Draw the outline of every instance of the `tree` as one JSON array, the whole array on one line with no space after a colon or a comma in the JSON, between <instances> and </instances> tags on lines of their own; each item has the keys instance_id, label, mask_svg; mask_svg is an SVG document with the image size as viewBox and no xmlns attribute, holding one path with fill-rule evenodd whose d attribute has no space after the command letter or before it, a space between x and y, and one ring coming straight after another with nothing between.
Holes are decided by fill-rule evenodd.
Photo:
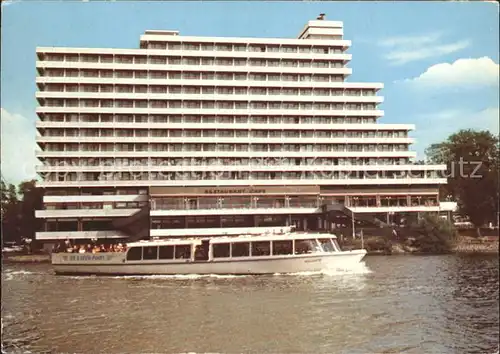
<instances>
[{"instance_id":1,"label":"tree","mask_svg":"<svg viewBox=\"0 0 500 354\"><path fill-rule=\"evenodd\" d=\"M412 227L410 231L413 235L412 246L417 248L419 252L437 254L447 253L451 252L455 244L458 234L453 224L449 221L441 218L437 215L432 213L422 213L417 225Z\"/></svg>"},{"instance_id":2,"label":"tree","mask_svg":"<svg viewBox=\"0 0 500 354\"><path fill-rule=\"evenodd\" d=\"M481 236L480 229L486 222L494 222L498 225L499 197L499 138L486 131L476 131L470 130L461 130L451 135L443 142L431 145L426 151L430 163L447 164L447 170L448 184L442 187L441 194L447 197L450 196L457 201L460 214L468 217L477 229L478 236Z\"/></svg>"},{"instance_id":3,"label":"tree","mask_svg":"<svg viewBox=\"0 0 500 354\"><path fill-rule=\"evenodd\" d=\"M21 216L22 222L20 230L22 237L35 239L35 233L41 229L41 219L37 219L35 216L35 211L43 209L43 190L36 187L36 180L21 182L18 187L19 195L22 196L22 201L19 212Z\"/></svg>"},{"instance_id":4,"label":"tree","mask_svg":"<svg viewBox=\"0 0 500 354\"><path fill-rule=\"evenodd\" d=\"M15 186L11 184L7 185L1 180L1 223L2 241L20 241L20 227L21 223L19 209L20 206Z\"/></svg>"},{"instance_id":5,"label":"tree","mask_svg":"<svg viewBox=\"0 0 500 354\"><path fill-rule=\"evenodd\" d=\"M21 182L17 189L15 185L11 184L7 185L2 180L1 185L1 224L2 240L7 241L22 242L23 238L28 238L34 240L36 231L40 230L42 220L35 218L35 211L43 208L43 190L36 187L35 180Z\"/></svg>"}]
</instances>

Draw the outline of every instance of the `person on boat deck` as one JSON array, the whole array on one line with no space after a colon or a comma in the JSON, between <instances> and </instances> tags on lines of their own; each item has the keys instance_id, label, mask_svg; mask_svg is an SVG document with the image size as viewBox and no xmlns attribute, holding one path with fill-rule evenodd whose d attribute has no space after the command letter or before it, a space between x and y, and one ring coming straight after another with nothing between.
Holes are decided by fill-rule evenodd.
<instances>
[{"instance_id":1,"label":"person on boat deck","mask_svg":"<svg viewBox=\"0 0 500 354\"><path fill-rule=\"evenodd\" d=\"M84 246L82 246L84 245L80 246L78 253L85 253L86 251Z\"/></svg>"},{"instance_id":2,"label":"person on boat deck","mask_svg":"<svg viewBox=\"0 0 500 354\"><path fill-rule=\"evenodd\" d=\"M200 259L204 259L206 255L205 250L201 245L198 245L197 247L196 245L195 258Z\"/></svg>"}]
</instances>

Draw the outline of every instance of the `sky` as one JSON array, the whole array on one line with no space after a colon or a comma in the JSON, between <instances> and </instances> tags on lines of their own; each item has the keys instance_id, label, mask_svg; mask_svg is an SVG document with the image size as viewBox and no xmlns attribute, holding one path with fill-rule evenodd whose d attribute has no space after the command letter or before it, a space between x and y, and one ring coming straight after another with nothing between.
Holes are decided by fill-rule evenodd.
<instances>
[{"instance_id":1,"label":"sky","mask_svg":"<svg viewBox=\"0 0 500 354\"><path fill-rule=\"evenodd\" d=\"M88 1L76 2L20 1L2 1L1 64L1 169L3 178L11 184L35 177L34 165L39 163L35 157L36 85L35 51L37 46L138 48L140 35L147 29L178 30L181 35L204 36L259 37L296 38L307 21L315 19L319 13L326 13L326 20L344 21L344 38L352 41L350 67L353 71L347 82L382 82L385 88L378 93L385 98L381 108L386 113L378 122L415 124L417 129L410 134L416 141L411 147L423 160L425 148L431 144L445 140L449 135L461 129L479 129L499 133L499 6L493 2L268 2L261 1L209 2L178 2Z\"/></svg>"}]
</instances>

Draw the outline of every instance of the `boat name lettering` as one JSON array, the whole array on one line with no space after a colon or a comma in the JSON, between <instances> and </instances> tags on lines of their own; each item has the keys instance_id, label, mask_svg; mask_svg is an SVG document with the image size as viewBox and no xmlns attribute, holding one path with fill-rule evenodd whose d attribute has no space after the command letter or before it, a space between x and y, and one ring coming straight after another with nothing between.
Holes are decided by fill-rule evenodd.
<instances>
[{"instance_id":1,"label":"boat name lettering","mask_svg":"<svg viewBox=\"0 0 500 354\"><path fill-rule=\"evenodd\" d=\"M105 256L103 255L73 255L69 256L69 258L70 261L82 261L105 260Z\"/></svg>"},{"instance_id":2,"label":"boat name lettering","mask_svg":"<svg viewBox=\"0 0 500 354\"><path fill-rule=\"evenodd\" d=\"M205 194L230 194L235 193L233 194L253 193L266 193L266 189L260 189L244 188L242 189L207 189L205 190Z\"/></svg>"},{"instance_id":3,"label":"boat name lettering","mask_svg":"<svg viewBox=\"0 0 500 354\"><path fill-rule=\"evenodd\" d=\"M322 260L318 259L313 259L315 260L305 260L305 263L312 263L319 262Z\"/></svg>"}]
</instances>

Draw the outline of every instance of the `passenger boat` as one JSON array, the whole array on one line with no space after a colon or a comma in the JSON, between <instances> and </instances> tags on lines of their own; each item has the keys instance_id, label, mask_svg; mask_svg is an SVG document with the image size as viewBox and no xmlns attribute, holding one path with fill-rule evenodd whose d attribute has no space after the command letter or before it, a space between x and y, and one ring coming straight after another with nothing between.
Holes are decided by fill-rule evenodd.
<instances>
[{"instance_id":1,"label":"passenger boat","mask_svg":"<svg viewBox=\"0 0 500 354\"><path fill-rule=\"evenodd\" d=\"M347 268L360 262L367 253L364 249L345 251L341 250L334 235L317 233L282 233L284 234L229 236L203 238L152 240L128 243L124 252L87 253L52 253L52 262L56 274L149 275L186 274L262 274L312 272L338 268Z\"/></svg>"}]
</instances>

